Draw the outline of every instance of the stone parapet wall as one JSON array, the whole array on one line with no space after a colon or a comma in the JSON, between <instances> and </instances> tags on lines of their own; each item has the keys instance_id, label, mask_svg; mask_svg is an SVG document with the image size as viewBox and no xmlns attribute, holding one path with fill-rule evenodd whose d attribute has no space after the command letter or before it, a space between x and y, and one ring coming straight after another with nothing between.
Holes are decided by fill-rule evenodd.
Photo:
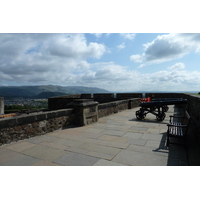
<instances>
[{"instance_id":1,"label":"stone parapet wall","mask_svg":"<svg viewBox=\"0 0 200 200\"><path fill-rule=\"evenodd\" d=\"M183 94L182 93L182 98L186 98L188 100L188 104L185 107L185 108L191 116L190 131L197 136L199 143L200 145L200 96L195 95Z\"/></svg>"},{"instance_id":2,"label":"stone parapet wall","mask_svg":"<svg viewBox=\"0 0 200 200\"><path fill-rule=\"evenodd\" d=\"M48 98L48 106L50 110L54 110L63 109L69 108L67 106L67 104L71 102L75 99L79 99L81 98L81 94L73 94L75 95L71 95L61 96Z\"/></svg>"},{"instance_id":3,"label":"stone parapet wall","mask_svg":"<svg viewBox=\"0 0 200 200\"><path fill-rule=\"evenodd\" d=\"M116 113L118 113L120 111L133 108L136 107L138 107L140 103L140 99L139 99L135 98L137 99L133 99L117 101L107 103L99 104L98 107L98 116L99 118Z\"/></svg>"},{"instance_id":4,"label":"stone parapet wall","mask_svg":"<svg viewBox=\"0 0 200 200\"><path fill-rule=\"evenodd\" d=\"M94 94L93 95L94 101L96 101L100 103L104 103L111 102L117 99L114 98L114 93L96 93Z\"/></svg>"},{"instance_id":5,"label":"stone parapet wall","mask_svg":"<svg viewBox=\"0 0 200 200\"><path fill-rule=\"evenodd\" d=\"M117 92L116 97L114 93L99 93L91 94L87 93L89 94L79 94L64 96L57 97L53 97L48 99L48 105L50 110L66 109L70 103L77 99L92 99L95 101L96 101L101 104L102 103L106 103L121 100L135 98L140 98L142 97L142 93L118 93Z\"/></svg>"},{"instance_id":6,"label":"stone parapet wall","mask_svg":"<svg viewBox=\"0 0 200 200\"><path fill-rule=\"evenodd\" d=\"M0 115L3 115L4 113L4 97L0 97Z\"/></svg>"},{"instance_id":7,"label":"stone parapet wall","mask_svg":"<svg viewBox=\"0 0 200 200\"><path fill-rule=\"evenodd\" d=\"M156 98L182 98L182 93L145 93L146 99L147 97Z\"/></svg>"},{"instance_id":8,"label":"stone parapet wall","mask_svg":"<svg viewBox=\"0 0 200 200\"><path fill-rule=\"evenodd\" d=\"M84 93L86 94L81 94L81 97L79 98L84 99L91 99L92 98L92 94L88 93L89 94Z\"/></svg>"},{"instance_id":9,"label":"stone parapet wall","mask_svg":"<svg viewBox=\"0 0 200 200\"><path fill-rule=\"evenodd\" d=\"M92 99L75 99L74 101L67 105L73 108L73 113L75 114L76 118L74 122L74 124L80 126L84 126L98 121L98 102L96 102Z\"/></svg>"},{"instance_id":10,"label":"stone parapet wall","mask_svg":"<svg viewBox=\"0 0 200 200\"><path fill-rule=\"evenodd\" d=\"M120 100L123 99L139 98L142 98L142 93L116 93L116 99Z\"/></svg>"},{"instance_id":11,"label":"stone parapet wall","mask_svg":"<svg viewBox=\"0 0 200 200\"><path fill-rule=\"evenodd\" d=\"M16 141L32 137L54 131L73 124L75 119L75 117L73 113L73 109L64 109L66 110L52 111L51 111L43 113L37 113L9 118L5 118L0 120L0 145L4 144L9 143L12 141Z\"/></svg>"},{"instance_id":12,"label":"stone parapet wall","mask_svg":"<svg viewBox=\"0 0 200 200\"><path fill-rule=\"evenodd\" d=\"M72 102L76 99L90 99L92 98L92 94L75 94L73 95L61 96L48 98L48 108L51 110L65 109L68 108L68 104Z\"/></svg>"}]
</instances>

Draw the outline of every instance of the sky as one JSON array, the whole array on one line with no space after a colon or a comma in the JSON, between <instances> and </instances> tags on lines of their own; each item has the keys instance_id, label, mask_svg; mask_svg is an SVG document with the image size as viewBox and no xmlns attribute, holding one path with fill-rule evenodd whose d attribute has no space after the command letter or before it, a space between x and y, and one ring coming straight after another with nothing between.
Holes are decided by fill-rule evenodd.
<instances>
[{"instance_id":1,"label":"sky","mask_svg":"<svg viewBox=\"0 0 200 200\"><path fill-rule=\"evenodd\" d=\"M96 87L113 92L162 91L200 91L200 31L196 29L198 22L198 2L193 0L182 2L180 10L180 2L168 0L164 7L156 0L149 1L143 0L137 3L129 0L120 1L116 1L114 7L112 1L95 1L95 4L88 0L82 1L76 0L70 3L64 4L62 0L57 0L55 5L52 1L40 1L36 0L28 4L23 0L16 1L8 0L3 5L0 15L0 86L45 85L77 86ZM23 7L19 5L23 2Z\"/></svg>"},{"instance_id":2,"label":"sky","mask_svg":"<svg viewBox=\"0 0 200 200\"><path fill-rule=\"evenodd\" d=\"M100 33L10 33L0 33L0 82L1 86L40 85L82 86L91 87L96 87L112 91L120 92L149 91L200 91L200 33Z\"/></svg>"}]
</instances>

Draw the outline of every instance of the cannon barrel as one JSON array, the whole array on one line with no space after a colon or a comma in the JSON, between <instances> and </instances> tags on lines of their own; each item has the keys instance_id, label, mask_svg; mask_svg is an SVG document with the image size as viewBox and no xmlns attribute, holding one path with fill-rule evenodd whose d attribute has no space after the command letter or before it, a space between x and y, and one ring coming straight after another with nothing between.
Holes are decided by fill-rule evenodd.
<instances>
[{"instance_id":1,"label":"cannon barrel","mask_svg":"<svg viewBox=\"0 0 200 200\"><path fill-rule=\"evenodd\" d=\"M142 102L140 105L140 106L145 107L159 106L168 105L172 105L183 104L187 104L187 99L176 99L172 100L168 99L166 100L159 100L148 102Z\"/></svg>"}]
</instances>

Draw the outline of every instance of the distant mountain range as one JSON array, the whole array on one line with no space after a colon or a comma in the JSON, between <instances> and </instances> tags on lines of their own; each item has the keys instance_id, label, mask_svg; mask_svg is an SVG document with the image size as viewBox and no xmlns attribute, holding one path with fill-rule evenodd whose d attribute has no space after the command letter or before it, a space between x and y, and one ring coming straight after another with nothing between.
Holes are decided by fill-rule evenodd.
<instances>
[{"instance_id":1,"label":"distant mountain range","mask_svg":"<svg viewBox=\"0 0 200 200\"><path fill-rule=\"evenodd\" d=\"M42 85L38 86L1 86L0 89L0 97L16 97L35 98L46 98L56 96L68 95L72 94L83 93L108 93L109 91L102 89L94 87L73 86L63 86L45 85Z\"/></svg>"}]
</instances>

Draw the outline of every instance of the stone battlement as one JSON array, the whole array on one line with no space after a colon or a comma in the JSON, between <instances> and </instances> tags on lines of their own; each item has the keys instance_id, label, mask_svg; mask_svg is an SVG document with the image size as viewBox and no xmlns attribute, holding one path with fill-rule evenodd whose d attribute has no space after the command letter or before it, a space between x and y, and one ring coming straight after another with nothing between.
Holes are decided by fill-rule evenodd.
<instances>
[{"instance_id":1,"label":"stone battlement","mask_svg":"<svg viewBox=\"0 0 200 200\"><path fill-rule=\"evenodd\" d=\"M103 94L80 94L57 97L50 98L48 99L49 105L49 111L38 112L26 115L16 116L5 118L0 118L0 145L23 139L40 135L67 127L73 125L84 126L91 123L97 122L99 118L119 112L123 110L130 109L134 108L139 106L140 102L140 98L144 97L142 93L107 93ZM188 132L191 137L190 141L197 142L200 144L200 125L199 121L200 117L200 97L196 95L190 95L182 93L147 93L145 97L160 98L184 98L188 99L188 103L184 109L187 109L192 118L190 127ZM3 98L1 98L1 108L4 103L2 102Z\"/></svg>"},{"instance_id":2,"label":"stone battlement","mask_svg":"<svg viewBox=\"0 0 200 200\"><path fill-rule=\"evenodd\" d=\"M91 94L78 94L76 95L72 95L50 98L49 99L49 111L44 111L17 116L10 117L4 118L0 118L0 145L36 136L37 135L42 135L46 133L61 129L73 125L84 126L98 121L98 118L102 117L119 112L123 110L130 109L138 106L140 102L140 98L121 100L108 102L110 95L106 94L97 95L93 95L95 97L93 100L92 95ZM94 100L94 99L99 99L102 98L101 102L107 102L105 103L100 103Z\"/></svg>"}]
</instances>

